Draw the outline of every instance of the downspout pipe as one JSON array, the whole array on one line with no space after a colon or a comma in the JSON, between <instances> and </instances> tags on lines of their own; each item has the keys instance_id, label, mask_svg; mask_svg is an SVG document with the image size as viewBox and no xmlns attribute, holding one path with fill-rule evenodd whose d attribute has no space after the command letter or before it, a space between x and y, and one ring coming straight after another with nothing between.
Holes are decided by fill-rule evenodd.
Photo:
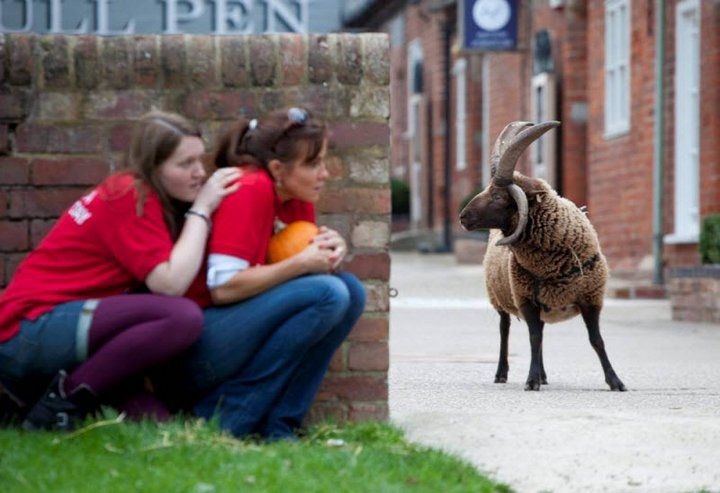
<instances>
[{"instance_id":1,"label":"downspout pipe","mask_svg":"<svg viewBox=\"0 0 720 493\"><path fill-rule=\"evenodd\" d=\"M445 135L443 151L443 179L444 183L443 200L443 234L442 243L437 250L440 252L452 252L451 226L450 222L451 208L451 201L452 179L450 157L451 159L451 144L450 140L451 130L450 111L451 107L450 100L451 95L450 88L451 80L450 76L451 66L451 48L452 26L450 20L447 18L443 20L443 50L444 54L443 93L443 110L445 122Z\"/></svg>"},{"instance_id":2,"label":"downspout pipe","mask_svg":"<svg viewBox=\"0 0 720 493\"><path fill-rule=\"evenodd\" d=\"M664 173L663 162L664 96L663 98L664 86L663 75L664 67L665 0L656 0L655 19L655 34L656 38L655 61L655 99L654 141L653 186L653 247L654 265L653 284L658 285L664 284L663 264L663 177Z\"/></svg>"}]
</instances>

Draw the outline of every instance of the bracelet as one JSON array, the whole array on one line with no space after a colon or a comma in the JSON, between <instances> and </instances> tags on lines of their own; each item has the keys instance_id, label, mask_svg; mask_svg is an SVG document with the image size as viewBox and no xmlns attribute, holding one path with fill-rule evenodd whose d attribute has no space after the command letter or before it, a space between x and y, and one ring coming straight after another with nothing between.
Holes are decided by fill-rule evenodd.
<instances>
[{"instance_id":1,"label":"bracelet","mask_svg":"<svg viewBox=\"0 0 720 493\"><path fill-rule=\"evenodd\" d=\"M208 232L212 230L212 223L209 217L205 214L192 209L189 209L185 214L186 218L191 215L197 216L203 219L203 220L206 224L208 228Z\"/></svg>"}]
</instances>

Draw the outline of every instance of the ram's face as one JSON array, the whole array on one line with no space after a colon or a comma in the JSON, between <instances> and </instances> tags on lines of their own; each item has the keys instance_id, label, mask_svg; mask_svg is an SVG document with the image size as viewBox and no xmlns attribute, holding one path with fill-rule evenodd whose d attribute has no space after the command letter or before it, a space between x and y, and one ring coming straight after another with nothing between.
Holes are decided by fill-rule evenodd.
<instances>
[{"instance_id":1,"label":"ram's face","mask_svg":"<svg viewBox=\"0 0 720 493\"><path fill-rule=\"evenodd\" d=\"M517 212L517 205L510 195L506 187L499 187L491 184L483 191L474 197L460 213L460 223L466 230L471 231L488 228L504 230L511 226L511 219Z\"/></svg>"}]
</instances>

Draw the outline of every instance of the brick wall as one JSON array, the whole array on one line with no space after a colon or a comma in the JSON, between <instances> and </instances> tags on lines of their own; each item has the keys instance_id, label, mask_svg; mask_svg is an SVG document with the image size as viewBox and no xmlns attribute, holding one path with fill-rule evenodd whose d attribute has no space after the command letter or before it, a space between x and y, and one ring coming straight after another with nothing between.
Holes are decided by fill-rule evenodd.
<instances>
[{"instance_id":1,"label":"brick wall","mask_svg":"<svg viewBox=\"0 0 720 493\"><path fill-rule=\"evenodd\" d=\"M378 34L297 35L293 34L217 37L200 35L113 37L6 34L0 36L0 289L9 282L19 262L36 246L65 208L119 165L130 135L133 120L152 108L178 112L201 123L208 143L239 114L253 116L270 109L295 104L309 106L330 124L333 142L330 152L331 181L319 204L319 222L335 227L350 241L349 269L359 275L368 289L368 303L365 314L334 359L311 415L316 419L326 415L339 421L387 418L389 237L390 233L389 150L389 56L387 36Z\"/></svg>"}]
</instances>

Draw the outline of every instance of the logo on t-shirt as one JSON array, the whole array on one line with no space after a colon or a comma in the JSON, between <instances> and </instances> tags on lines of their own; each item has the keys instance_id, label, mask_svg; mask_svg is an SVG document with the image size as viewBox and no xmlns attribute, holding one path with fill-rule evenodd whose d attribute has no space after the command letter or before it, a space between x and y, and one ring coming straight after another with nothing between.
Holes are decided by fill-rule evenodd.
<instances>
[{"instance_id":1,"label":"logo on t-shirt","mask_svg":"<svg viewBox=\"0 0 720 493\"><path fill-rule=\"evenodd\" d=\"M85 207L97 196L97 191L94 190L74 203L69 209L68 213L74 220L76 224L81 225L92 216L91 212Z\"/></svg>"}]
</instances>

